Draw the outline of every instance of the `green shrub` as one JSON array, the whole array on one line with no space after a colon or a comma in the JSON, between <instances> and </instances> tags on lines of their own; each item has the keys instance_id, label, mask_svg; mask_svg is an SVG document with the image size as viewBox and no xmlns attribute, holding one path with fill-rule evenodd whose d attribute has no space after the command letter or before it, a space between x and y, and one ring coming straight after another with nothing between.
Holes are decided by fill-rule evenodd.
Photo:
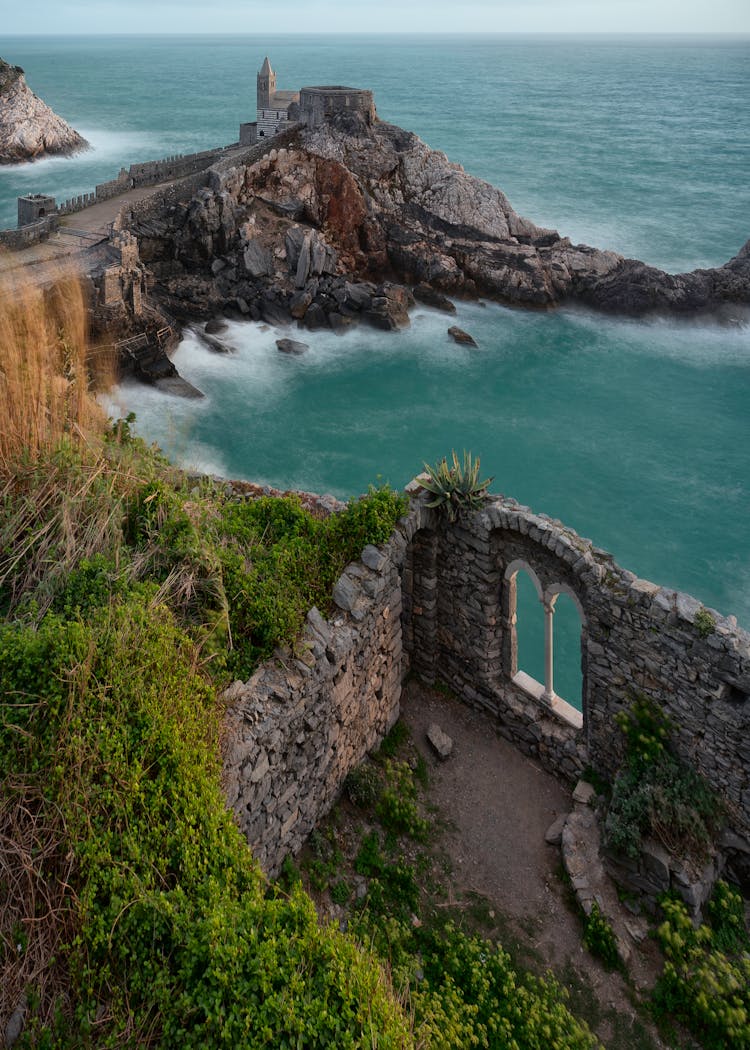
<instances>
[{"instance_id":1,"label":"green shrub","mask_svg":"<svg viewBox=\"0 0 750 1050\"><path fill-rule=\"evenodd\" d=\"M695 615L694 620L694 624L700 637L704 639L711 635L716 630L716 621L713 615L702 606Z\"/></svg>"},{"instance_id":2,"label":"green shrub","mask_svg":"<svg viewBox=\"0 0 750 1050\"><path fill-rule=\"evenodd\" d=\"M549 974L544 980L517 973L504 950L478 937L469 936L450 924L442 931L425 930L417 933L425 978L412 990L412 1002L416 1018L416 1033L434 1050L452 1050L456 1047L517 1048L521 1050L593 1050L600 1045L587 1028L570 1014L565 1005L566 993Z\"/></svg>"},{"instance_id":3,"label":"green shrub","mask_svg":"<svg viewBox=\"0 0 750 1050\"><path fill-rule=\"evenodd\" d=\"M366 809L374 805L380 796L382 785L380 771L372 762L366 760L348 774L344 784L344 789L350 801L359 808Z\"/></svg>"},{"instance_id":4,"label":"green shrub","mask_svg":"<svg viewBox=\"0 0 750 1050\"><path fill-rule=\"evenodd\" d=\"M702 777L668 750L669 721L655 704L646 698L638 698L630 712L620 714L617 719L626 737L626 763L616 777L604 827L605 844L611 849L634 859L638 857L644 835L653 835L671 852L677 855L703 856L710 847L724 818L724 805Z\"/></svg>"},{"instance_id":5,"label":"green shrub","mask_svg":"<svg viewBox=\"0 0 750 1050\"><path fill-rule=\"evenodd\" d=\"M615 935L609 923L596 902L593 902L591 911L584 921L584 943L591 953L602 961L607 969L614 970L622 966Z\"/></svg>"},{"instance_id":6,"label":"green shrub","mask_svg":"<svg viewBox=\"0 0 750 1050\"><path fill-rule=\"evenodd\" d=\"M690 1027L708 1050L748 1050L750 1046L750 954L745 952L733 957L717 948L712 928L704 924L695 929L683 902L666 898L662 903L665 919L658 929L658 938L666 959L664 972L654 993L654 1001L657 1015L675 1016Z\"/></svg>"},{"instance_id":7,"label":"green shrub","mask_svg":"<svg viewBox=\"0 0 750 1050\"><path fill-rule=\"evenodd\" d=\"M713 943L717 950L730 954L738 955L744 952L750 952L750 937L746 924L744 903L741 894L727 883L719 879L707 907L707 914L713 933Z\"/></svg>"},{"instance_id":8,"label":"green shrub","mask_svg":"<svg viewBox=\"0 0 750 1050\"><path fill-rule=\"evenodd\" d=\"M376 811L379 818L386 829L407 834L415 839L423 841L428 837L429 823L419 815L413 772L407 763L394 761L387 759L385 765L386 785L382 792Z\"/></svg>"}]
</instances>

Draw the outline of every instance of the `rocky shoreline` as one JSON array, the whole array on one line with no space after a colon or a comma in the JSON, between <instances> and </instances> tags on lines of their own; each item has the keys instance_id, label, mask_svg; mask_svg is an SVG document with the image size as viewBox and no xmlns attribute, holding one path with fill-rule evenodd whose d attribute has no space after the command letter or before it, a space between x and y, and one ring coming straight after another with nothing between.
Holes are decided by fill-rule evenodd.
<instances>
[{"instance_id":1,"label":"rocky shoreline","mask_svg":"<svg viewBox=\"0 0 750 1050\"><path fill-rule=\"evenodd\" d=\"M127 223L139 242L141 257L155 277L154 295L166 312L182 322L226 316L260 320L278 327L329 328L339 333L360 322L390 331L406 326L415 299L450 312L450 297L491 300L510 305L541 309L574 304L627 316L713 317L721 321L745 320L750 313L750 241L724 266L675 276L612 252L577 244L516 214L502 191L470 175L409 132L379 121L369 126L355 114L341 115L316 130L300 129L256 163L210 172L208 183L189 200Z\"/></svg>"},{"instance_id":2,"label":"rocky shoreline","mask_svg":"<svg viewBox=\"0 0 750 1050\"><path fill-rule=\"evenodd\" d=\"M33 93L26 83L23 68L12 66L0 59L0 164L10 164L28 161L55 154L71 154L88 148L89 144L45 103Z\"/></svg>"}]
</instances>

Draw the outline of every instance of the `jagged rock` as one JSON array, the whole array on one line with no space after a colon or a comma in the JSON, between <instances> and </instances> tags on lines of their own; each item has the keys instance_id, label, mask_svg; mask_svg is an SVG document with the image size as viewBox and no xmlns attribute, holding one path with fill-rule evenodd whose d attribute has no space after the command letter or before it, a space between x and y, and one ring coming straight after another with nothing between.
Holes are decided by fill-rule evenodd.
<instances>
[{"instance_id":1,"label":"jagged rock","mask_svg":"<svg viewBox=\"0 0 750 1050\"><path fill-rule=\"evenodd\" d=\"M309 345L303 342L294 340L287 338L276 340L276 345L280 352L295 355L300 355L309 350Z\"/></svg>"},{"instance_id":2,"label":"jagged rock","mask_svg":"<svg viewBox=\"0 0 750 1050\"><path fill-rule=\"evenodd\" d=\"M473 337L462 329L456 326L451 326L448 330L448 335L458 344L477 348L477 344Z\"/></svg>"},{"instance_id":3,"label":"jagged rock","mask_svg":"<svg viewBox=\"0 0 750 1050\"><path fill-rule=\"evenodd\" d=\"M427 284L420 284L413 289L413 293L415 300L425 305L449 314L456 314L456 306L452 301Z\"/></svg>"},{"instance_id":4,"label":"jagged rock","mask_svg":"<svg viewBox=\"0 0 750 1050\"><path fill-rule=\"evenodd\" d=\"M453 748L453 740L446 734L442 730L436 723L431 723L428 727L426 734L427 739L441 761L445 761L451 755Z\"/></svg>"},{"instance_id":5,"label":"jagged rock","mask_svg":"<svg viewBox=\"0 0 750 1050\"><path fill-rule=\"evenodd\" d=\"M254 277L260 277L267 276L273 273L273 260L271 254L258 238L253 238L246 243L243 254L244 265L246 270Z\"/></svg>"},{"instance_id":6,"label":"jagged rock","mask_svg":"<svg viewBox=\"0 0 750 1050\"><path fill-rule=\"evenodd\" d=\"M26 83L22 68L11 66L0 58L0 164L15 163L54 154L71 154L88 148L89 144L46 104L33 93Z\"/></svg>"},{"instance_id":7,"label":"jagged rock","mask_svg":"<svg viewBox=\"0 0 750 1050\"><path fill-rule=\"evenodd\" d=\"M10 1016L5 1028L4 1039L4 1045L8 1048L13 1047L18 1040L23 1031L26 1015L28 1005L26 995L24 994Z\"/></svg>"},{"instance_id":8,"label":"jagged rock","mask_svg":"<svg viewBox=\"0 0 750 1050\"><path fill-rule=\"evenodd\" d=\"M376 290L376 294L371 299L369 309L364 311L363 318L375 327L392 331L409 326L410 322L408 310L415 303L410 291L404 287L390 284L385 284Z\"/></svg>"},{"instance_id":9,"label":"jagged rock","mask_svg":"<svg viewBox=\"0 0 750 1050\"><path fill-rule=\"evenodd\" d=\"M363 283L352 283L346 282L345 286L346 296L346 305L358 311L366 309L371 305L372 298L375 291L375 286Z\"/></svg>"},{"instance_id":10,"label":"jagged rock","mask_svg":"<svg viewBox=\"0 0 750 1050\"><path fill-rule=\"evenodd\" d=\"M332 310L328 315L328 322L332 330L338 333L344 332L355 323L355 318Z\"/></svg>"},{"instance_id":11,"label":"jagged rock","mask_svg":"<svg viewBox=\"0 0 750 1050\"><path fill-rule=\"evenodd\" d=\"M289 307L291 315L294 319L299 320L303 319L313 299L311 292L306 290L297 292L290 298Z\"/></svg>"},{"instance_id":12,"label":"jagged rock","mask_svg":"<svg viewBox=\"0 0 750 1050\"><path fill-rule=\"evenodd\" d=\"M232 347L222 341L204 330L203 332L198 332L201 342L214 353L225 354L229 354L234 352Z\"/></svg>"},{"instance_id":13,"label":"jagged rock","mask_svg":"<svg viewBox=\"0 0 750 1050\"><path fill-rule=\"evenodd\" d=\"M304 318L305 327L311 330L317 330L329 327L327 315L321 305L317 302L313 302L306 312Z\"/></svg>"}]
</instances>

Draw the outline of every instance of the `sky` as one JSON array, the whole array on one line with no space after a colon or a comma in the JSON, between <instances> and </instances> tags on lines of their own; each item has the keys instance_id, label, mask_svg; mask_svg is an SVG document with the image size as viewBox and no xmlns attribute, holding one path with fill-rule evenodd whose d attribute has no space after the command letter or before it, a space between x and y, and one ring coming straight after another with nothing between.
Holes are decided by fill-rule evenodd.
<instances>
[{"instance_id":1,"label":"sky","mask_svg":"<svg viewBox=\"0 0 750 1050\"><path fill-rule=\"evenodd\" d=\"M284 0L280 6L257 0L103 0L28 0L24 3L0 0L0 46L4 35L36 33L223 33L442 32L452 33L523 32L713 33L750 34L750 0L467 0L343 0Z\"/></svg>"}]
</instances>

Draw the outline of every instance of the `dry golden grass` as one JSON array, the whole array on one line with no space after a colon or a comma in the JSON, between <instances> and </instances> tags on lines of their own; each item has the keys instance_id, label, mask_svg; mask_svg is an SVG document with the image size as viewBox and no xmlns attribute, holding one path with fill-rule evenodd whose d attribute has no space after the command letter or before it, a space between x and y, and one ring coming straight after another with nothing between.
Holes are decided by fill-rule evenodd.
<instances>
[{"instance_id":1,"label":"dry golden grass","mask_svg":"<svg viewBox=\"0 0 750 1050\"><path fill-rule=\"evenodd\" d=\"M63 438L78 444L100 430L104 422L103 414L90 393L91 378L87 334L87 313L84 290L80 280L62 273L52 287L42 290L29 280L20 268L3 274L0 283L0 460L0 475L7 477L23 462L32 462L57 447Z\"/></svg>"}]
</instances>

